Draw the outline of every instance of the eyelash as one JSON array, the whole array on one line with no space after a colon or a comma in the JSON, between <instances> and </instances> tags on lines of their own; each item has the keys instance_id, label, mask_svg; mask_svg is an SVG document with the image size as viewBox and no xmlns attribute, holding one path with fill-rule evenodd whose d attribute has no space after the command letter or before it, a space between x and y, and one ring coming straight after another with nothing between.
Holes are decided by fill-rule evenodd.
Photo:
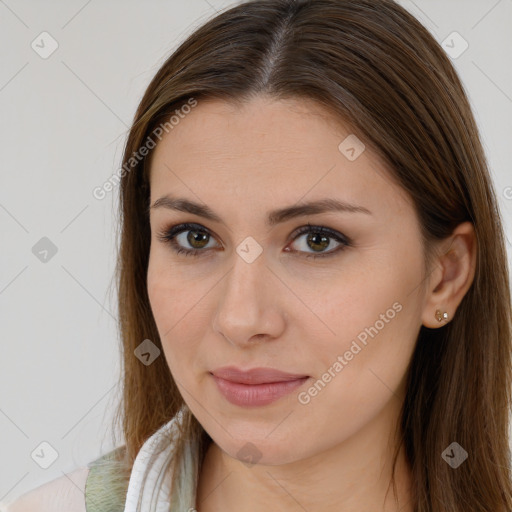
<instances>
[{"instance_id":1,"label":"eyelash","mask_svg":"<svg viewBox=\"0 0 512 512\"><path fill-rule=\"evenodd\" d=\"M202 257L209 250L201 249L186 249L178 245L175 239L181 232L193 231L202 233L213 236L207 229L198 224L188 223L182 223L164 229L157 234L157 239L170 245L172 250L177 254L182 254L186 256ZM299 227L294 234L293 242L302 235L307 233L311 233L324 235L335 240L341 244L336 248L327 252L315 254L302 251L292 251L294 252L303 253L305 258L324 258L329 257L347 248L353 246L351 240L344 235L327 227L311 225Z\"/></svg>"}]
</instances>

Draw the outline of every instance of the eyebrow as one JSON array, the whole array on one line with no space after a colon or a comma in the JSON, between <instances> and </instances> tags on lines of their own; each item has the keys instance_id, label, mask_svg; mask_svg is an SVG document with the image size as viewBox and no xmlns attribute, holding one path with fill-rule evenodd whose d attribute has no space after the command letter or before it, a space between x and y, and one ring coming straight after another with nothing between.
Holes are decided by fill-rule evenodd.
<instances>
[{"instance_id":1,"label":"eyebrow","mask_svg":"<svg viewBox=\"0 0 512 512\"><path fill-rule=\"evenodd\" d=\"M291 219L297 217L335 211L339 212L372 214L367 208L330 198L326 198L320 200L294 205L280 209L273 210L269 212L267 220L267 226L273 226ZM218 223L224 223L221 217L211 210L208 206L183 198L172 198L168 196L162 196L151 205L147 210L162 208L180 211L197 215Z\"/></svg>"}]
</instances>

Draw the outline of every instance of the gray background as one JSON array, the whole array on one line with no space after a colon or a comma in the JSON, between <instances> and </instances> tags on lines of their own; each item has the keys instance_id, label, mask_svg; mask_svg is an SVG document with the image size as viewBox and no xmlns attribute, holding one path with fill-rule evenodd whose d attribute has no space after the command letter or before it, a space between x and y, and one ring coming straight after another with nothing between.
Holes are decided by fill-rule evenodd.
<instances>
[{"instance_id":1,"label":"gray background","mask_svg":"<svg viewBox=\"0 0 512 512\"><path fill-rule=\"evenodd\" d=\"M146 85L171 51L192 31L217 11L238 2L208 0L166 1L56 1L0 0L0 142L2 163L0 197L1 260L0 271L1 356L0 361L0 501L10 501L26 491L85 464L111 448L110 423L119 394L116 384L119 377L117 315L112 275L114 267L116 190L101 201L94 198L91 190L103 184L120 165L122 148L129 124ZM455 30L469 43L469 48L453 61L465 85L480 128L507 227L508 237L511 241L512 191L511 161L512 77L509 52L512 47L512 0L404 0L400 3L422 21L440 43ZM44 441L56 450L59 456L47 470L40 467L30 455ZM41 261L31 249L46 236L58 250ZM48 51L51 40L38 37L46 30L60 47L45 60L30 46L34 42Z\"/></svg>"}]
</instances>

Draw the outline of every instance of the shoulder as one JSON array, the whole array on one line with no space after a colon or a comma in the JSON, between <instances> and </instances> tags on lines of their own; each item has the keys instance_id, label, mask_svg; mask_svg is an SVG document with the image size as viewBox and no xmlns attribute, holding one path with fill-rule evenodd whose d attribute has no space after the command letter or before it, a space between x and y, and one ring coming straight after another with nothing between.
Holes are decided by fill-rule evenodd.
<instances>
[{"instance_id":1,"label":"shoulder","mask_svg":"<svg viewBox=\"0 0 512 512\"><path fill-rule=\"evenodd\" d=\"M38 487L24 494L14 501L3 506L2 512L86 512L85 497L85 488L89 472L89 467L82 467Z\"/></svg>"},{"instance_id":2,"label":"shoulder","mask_svg":"<svg viewBox=\"0 0 512 512\"><path fill-rule=\"evenodd\" d=\"M123 511L129 477L129 473L123 463L123 456L125 452L125 446L121 446L99 457L88 464L38 487L24 494L13 502L7 503L0 503L0 512L72 512Z\"/></svg>"}]
</instances>

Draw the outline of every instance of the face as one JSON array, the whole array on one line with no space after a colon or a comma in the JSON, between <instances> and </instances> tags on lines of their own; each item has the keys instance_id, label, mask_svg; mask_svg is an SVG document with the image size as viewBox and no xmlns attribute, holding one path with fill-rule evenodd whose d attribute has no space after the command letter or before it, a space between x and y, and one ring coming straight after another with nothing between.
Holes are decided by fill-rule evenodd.
<instances>
[{"instance_id":1,"label":"face","mask_svg":"<svg viewBox=\"0 0 512 512\"><path fill-rule=\"evenodd\" d=\"M425 274L419 224L410 200L368 148L362 150L348 128L331 118L319 105L303 100L275 101L261 96L239 107L217 100L200 103L166 134L154 151L151 167L151 246L147 281L149 297L169 368L190 410L222 451L239 460L248 456L264 464L280 464L302 460L346 442L396 416L403 396L403 380L421 324L424 300L419 287ZM253 375L259 384L249 384L234 372L221 373L219 369L230 366L242 371L255 368L278 370L293 376L264 372ZM345 206L335 209L300 209L306 204L329 200ZM197 203L203 210L186 208L177 199Z\"/></svg>"}]
</instances>

